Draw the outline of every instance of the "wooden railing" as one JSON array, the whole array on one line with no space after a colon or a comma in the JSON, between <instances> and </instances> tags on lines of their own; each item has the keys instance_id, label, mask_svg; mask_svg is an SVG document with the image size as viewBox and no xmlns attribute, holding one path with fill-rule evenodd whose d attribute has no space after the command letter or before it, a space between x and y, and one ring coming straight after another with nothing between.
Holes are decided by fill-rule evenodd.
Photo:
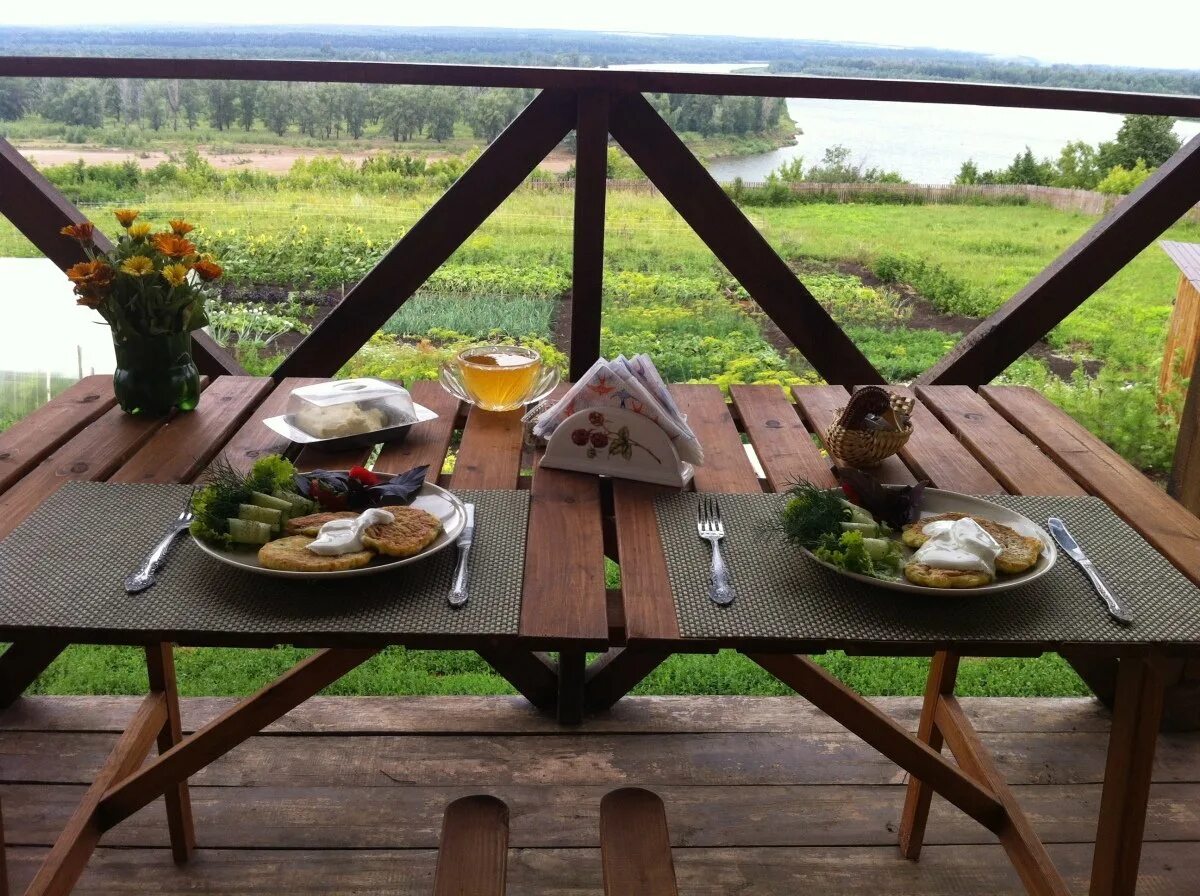
<instances>
[{"instance_id":1,"label":"wooden railing","mask_svg":"<svg viewBox=\"0 0 1200 896\"><path fill-rule=\"evenodd\" d=\"M460 178L283 361L274 376L328 376L336 372L527 177L572 129L577 135L570 373L577 377L599 354L603 274L606 147L613 137L825 380L845 386L883 382L883 378L641 94L653 92L956 104L1200 117L1200 97L936 82L556 68L317 61L69 57L0 57L0 76L197 79L447 85L502 88L538 88L541 92ZM996 377L1200 200L1200 139L1199 135L918 379L921 383L982 385ZM78 259L78 248L58 236L59 227L84 217L6 141L0 141L0 210L47 256L65 267ZM1200 477L1200 383L1190 387L1176 461L1176 482ZM197 340L198 360L207 372L237 370L234 360L203 336Z\"/></svg>"}]
</instances>

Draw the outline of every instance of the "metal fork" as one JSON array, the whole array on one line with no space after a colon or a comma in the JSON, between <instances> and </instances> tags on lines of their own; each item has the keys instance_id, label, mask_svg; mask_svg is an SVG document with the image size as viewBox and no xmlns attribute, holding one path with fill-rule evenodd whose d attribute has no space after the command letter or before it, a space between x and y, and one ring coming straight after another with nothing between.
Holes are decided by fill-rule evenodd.
<instances>
[{"instance_id":1,"label":"metal fork","mask_svg":"<svg viewBox=\"0 0 1200 896\"><path fill-rule=\"evenodd\" d=\"M124 584L127 594L134 594L146 590L155 584L158 573L164 564L168 553L177 536L188 529L194 518L190 503L197 489L193 488L182 510L166 534L155 546L137 570L126 578Z\"/></svg>"},{"instance_id":2,"label":"metal fork","mask_svg":"<svg viewBox=\"0 0 1200 896\"><path fill-rule=\"evenodd\" d=\"M725 536L725 529L722 521L717 498L707 495L700 498L697 508L697 528L699 536L710 543L712 550L710 597L717 605L729 605L734 599L734 593L729 583L728 571L720 551L720 542Z\"/></svg>"}]
</instances>

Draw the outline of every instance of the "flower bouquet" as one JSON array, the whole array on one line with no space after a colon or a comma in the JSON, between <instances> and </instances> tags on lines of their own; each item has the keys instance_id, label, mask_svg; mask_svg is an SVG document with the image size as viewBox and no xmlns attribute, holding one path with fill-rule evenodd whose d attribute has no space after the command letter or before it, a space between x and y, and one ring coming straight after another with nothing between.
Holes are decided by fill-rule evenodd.
<instances>
[{"instance_id":1,"label":"flower bouquet","mask_svg":"<svg viewBox=\"0 0 1200 896\"><path fill-rule=\"evenodd\" d=\"M154 233L151 225L139 220L138 210L120 209L114 212L124 232L110 250L104 251L96 244L94 225L87 221L62 228L62 234L79 242L88 260L74 265L65 272L73 284L78 304L98 311L112 330L116 360L114 389L119 405L130 414L161 415L173 409L192 410L199 400L199 373L190 354L191 332L208 324L204 303L211 290L207 285L222 275L222 268L211 255L201 253L187 235L195 228L184 220L170 220L170 230Z\"/></svg>"}]
</instances>

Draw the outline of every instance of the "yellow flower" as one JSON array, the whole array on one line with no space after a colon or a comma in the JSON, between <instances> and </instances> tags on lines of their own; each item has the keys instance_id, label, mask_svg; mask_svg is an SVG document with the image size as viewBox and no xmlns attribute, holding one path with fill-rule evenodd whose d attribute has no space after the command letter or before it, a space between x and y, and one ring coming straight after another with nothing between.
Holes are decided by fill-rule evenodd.
<instances>
[{"instance_id":1,"label":"yellow flower","mask_svg":"<svg viewBox=\"0 0 1200 896\"><path fill-rule=\"evenodd\" d=\"M177 287L183 285L186 281L189 268L185 265L176 263L164 266L161 273L164 279L173 287Z\"/></svg>"},{"instance_id":2,"label":"yellow flower","mask_svg":"<svg viewBox=\"0 0 1200 896\"><path fill-rule=\"evenodd\" d=\"M122 272L135 276L140 277L153 273L154 267L152 260L146 256L139 255L133 256L123 262L120 268Z\"/></svg>"},{"instance_id":3,"label":"yellow flower","mask_svg":"<svg viewBox=\"0 0 1200 896\"><path fill-rule=\"evenodd\" d=\"M141 240L148 236L151 231L152 227L149 223L143 222L132 224L128 229L128 233L134 240Z\"/></svg>"},{"instance_id":4,"label":"yellow flower","mask_svg":"<svg viewBox=\"0 0 1200 896\"><path fill-rule=\"evenodd\" d=\"M118 220L122 227L129 228L139 214L139 210L135 209L124 208L115 210L114 215Z\"/></svg>"}]
</instances>

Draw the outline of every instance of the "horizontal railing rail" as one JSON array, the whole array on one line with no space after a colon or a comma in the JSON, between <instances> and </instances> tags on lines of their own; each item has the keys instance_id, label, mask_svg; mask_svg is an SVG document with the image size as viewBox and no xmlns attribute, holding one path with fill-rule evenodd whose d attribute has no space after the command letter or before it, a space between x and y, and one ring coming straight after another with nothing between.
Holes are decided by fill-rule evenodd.
<instances>
[{"instance_id":1,"label":"horizontal railing rail","mask_svg":"<svg viewBox=\"0 0 1200 896\"><path fill-rule=\"evenodd\" d=\"M538 88L541 92L426 213L279 366L274 376L332 376L572 131L577 132L570 372L579 377L599 353L604 270L604 224L608 140L615 140L822 377L832 384L855 385L883 382L883 378L646 99L642 93L707 94L953 104L1200 117L1200 97L964 83L765 75L379 62L0 56L0 76L249 80ZM1200 201L1200 136L1193 139L990 317L983 321L917 382L982 386L998 375ZM33 243L61 266L76 260L77 250L58 236L59 227L85 217L8 143L0 138L0 209ZM1200 474L1200 377L1190 386L1173 481L1191 481ZM236 365L210 338L197 339L197 355L207 372L235 371Z\"/></svg>"},{"instance_id":2,"label":"horizontal railing rail","mask_svg":"<svg viewBox=\"0 0 1200 896\"><path fill-rule=\"evenodd\" d=\"M0 76L49 77L192 79L431 85L473 87L596 90L633 93L661 93L852 100L994 106L1189 117L1200 117L1200 97L996 84L764 74L732 74L644 70L423 63L191 58L69 57L35 56L27 57L0 57Z\"/></svg>"}]
</instances>

